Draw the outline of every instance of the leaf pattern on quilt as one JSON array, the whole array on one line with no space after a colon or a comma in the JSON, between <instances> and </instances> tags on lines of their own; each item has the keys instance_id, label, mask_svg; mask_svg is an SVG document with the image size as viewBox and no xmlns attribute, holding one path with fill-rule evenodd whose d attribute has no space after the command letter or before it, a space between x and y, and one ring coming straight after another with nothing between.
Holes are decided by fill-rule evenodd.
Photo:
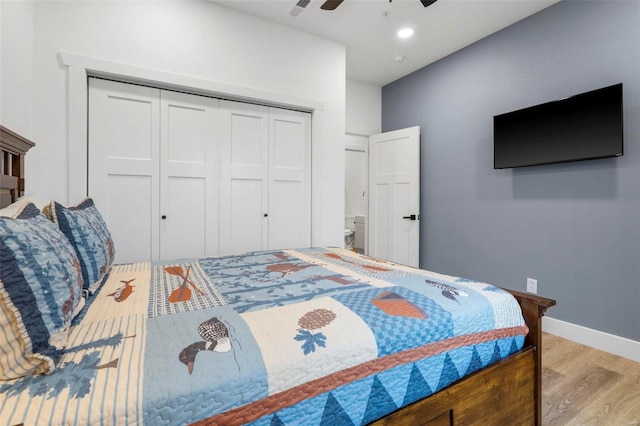
<instances>
[{"instance_id":1,"label":"leaf pattern on quilt","mask_svg":"<svg viewBox=\"0 0 640 426\"><path fill-rule=\"evenodd\" d=\"M13 383L8 383L0 386L0 393L5 393L10 396L16 396L27 390L31 397L41 396L47 399L57 398L63 390L68 389L69 393L69 397L75 399L82 398L90 392L91 386L91 380L95 377L100 359L99 351L94 351L84 355L79 363L73 361L67 362L57 369L55 374L42 376L30 376L24 377Z\"/></svg>"},{"instance_id":2,"label":"leaf pattern on quilt","mask_svg":"<svg viewBox=\"0 0 640 426\"><path fill-rule=\"evenodd\" d=\"M119 332L112 336L104 338L100 338L94 341L82 344L72 347L67 347L64 351L68 353L71 352L79 352L85 350L103 347L117 348L121 344L124 339L135 338L136 334L129 336L124 336L122 332Z\"/></svg>"},{"instance_id":3,"label":"leaf pattern on quilt","mask_svg":"<svg viewBox=\"0 0 640 426\"><path fill-rule=\"evenodd\" d=\"M297 334L294 338L295 340L304 342L301 347L305 356L312 352L315 352L316 348L316 345L322 347L326 347L326 336L320 332L315 334L307 330L300 329Z\"/></svg>"},{"instance_id":4,"label":"leaf pattern on quilt","mask_svg":"<svg viewBox=\"0 0 640 426\"><path fill-rule=\"evenodd\" d=\"M326 326L332 322L337 317L335 313L327 309L320 308L308 312L297 321L300 328L297 335L293 339L304 342L301 347L305 356L315 351L316 345L324 348L326 344L326 336L320 332L314 334L310 330L317 330Z\"/></svg>"}]
</instances>

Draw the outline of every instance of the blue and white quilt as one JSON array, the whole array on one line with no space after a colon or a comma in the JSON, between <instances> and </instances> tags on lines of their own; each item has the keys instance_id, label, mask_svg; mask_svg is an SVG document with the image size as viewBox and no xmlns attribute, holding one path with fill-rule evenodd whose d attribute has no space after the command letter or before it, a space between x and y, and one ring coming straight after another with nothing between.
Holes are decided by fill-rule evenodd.
<instances>
[{"instance_id":1,"label":"blue and white quilt","mask_svg":"<svg viewBox=\"0 0 640 426\"><path fill-rule=\"evenodd\" d=\"M521 349L527 330L519 306L510 294L493 286L398 265L334 248L314 248L299 250L268 251L169 263L144 263L113 266L101 290L91 297L71 332L66 350L54 374L0 382L0 423L12 425L67 424L126 424L173 425L197 423L228 425L363 425L438 391L462 377Z\"/></svg>"}]
</instances>

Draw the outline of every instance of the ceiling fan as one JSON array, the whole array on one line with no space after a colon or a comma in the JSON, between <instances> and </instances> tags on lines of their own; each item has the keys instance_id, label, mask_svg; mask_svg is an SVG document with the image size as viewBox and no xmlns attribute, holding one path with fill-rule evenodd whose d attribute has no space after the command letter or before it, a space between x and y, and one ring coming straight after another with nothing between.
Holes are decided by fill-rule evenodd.
<instances>
[{"instance_id":1,"label":"ceiling fan","mask_svg":"<svg viewBox=\"0 0 640 426\"><path fill-rule=\"evenodd\" d=\"M345 0L327 0L322 4L321 9L324 10L334 10ZM438 0L420 0L424 7L427 7L432 4L436 2ZM390 3L393 0L389 0Z\"/></svg>"}]
</instances>

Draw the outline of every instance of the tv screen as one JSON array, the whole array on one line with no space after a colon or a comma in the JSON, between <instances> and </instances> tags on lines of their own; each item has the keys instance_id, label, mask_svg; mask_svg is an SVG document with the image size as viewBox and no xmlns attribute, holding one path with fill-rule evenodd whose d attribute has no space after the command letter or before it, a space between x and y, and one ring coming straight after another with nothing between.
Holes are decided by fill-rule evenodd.
<instances>
[{"instance_id":1,"label":"tv screen","mask_svg":"<svg viewBox=\"0 0 640 426\"><path fill-rule=\"evenodd\" d=\"M499 115L494 116L494 169L511 168L619 156L623 155L623 122L622 83L580 94L567 98L538 105Z\"/></svg>"}]
</instances>

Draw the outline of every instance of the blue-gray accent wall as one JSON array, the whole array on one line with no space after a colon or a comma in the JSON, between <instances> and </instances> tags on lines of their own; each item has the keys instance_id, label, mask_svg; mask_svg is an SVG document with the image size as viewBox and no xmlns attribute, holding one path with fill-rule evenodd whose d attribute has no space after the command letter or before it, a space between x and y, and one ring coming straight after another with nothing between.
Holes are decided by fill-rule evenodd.
<instances>
[{"instance_id":1,"label":"blue-gray accent wall","mask_svg":"<svg viewBox=\"0 0 640 426\"><path fill-rule=\"evenodd\" d=\"M524 291L527 277L538 279L538 294L557 299L557 305L549 310L548 316L640 342L640 1L575 1L565 0L382 88L382 126L384 132L417 125L421 126L421 268L476 279ZM618 83L624 85L624 157L503 170L493 170L493 115L537 104Z\"/></svg>"}]
</instances>

